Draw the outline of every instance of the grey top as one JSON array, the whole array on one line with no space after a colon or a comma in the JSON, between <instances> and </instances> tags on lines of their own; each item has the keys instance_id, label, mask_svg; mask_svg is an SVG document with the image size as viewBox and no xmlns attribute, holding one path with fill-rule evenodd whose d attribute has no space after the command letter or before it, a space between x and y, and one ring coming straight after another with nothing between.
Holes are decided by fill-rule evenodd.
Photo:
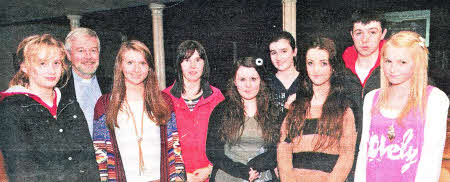
<instances>
[{"instance_id":1,"label":"grey top","mask_svg":"<svg viewBox=\"0 0 450 182\"><path fill-rule=\"evenodd\" d=\"M264 142L261 128L254 117L245 117L244 129L239 141L236 145L230 146L229 144L225 144L225 155L231 159L235 162L239 162L245 164L251 159L264 152ZM215 181L220 182L242 182L247 180L239 178L234 177L230 175L219 169L216 174ZM264 173L267 173L270 175L270 170L262 173L261 172L261 176L268 175Z\"/></svg>"}]
</instances>

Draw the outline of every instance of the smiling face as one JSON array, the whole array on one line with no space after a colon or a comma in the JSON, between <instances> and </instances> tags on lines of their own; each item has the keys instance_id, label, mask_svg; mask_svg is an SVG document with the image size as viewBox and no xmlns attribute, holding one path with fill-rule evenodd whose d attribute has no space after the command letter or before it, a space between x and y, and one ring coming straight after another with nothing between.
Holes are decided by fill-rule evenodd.
<instances>
[{"instance_id":1,"label":"smiling face","mask_svg":"<svg viewBox=\"0 0 450 182\"><path fill-rule=\"evenodd\" d=\"M295 69L294 62L294 57L296 56L297 52L297 48L292 48L289 42L289 40L285 39L281 39L277 41L270 43L269 47L271 60L273 64L276 68L279 71L283 71L291 69Z\"/></svg>"},{"instance_id":2,"label":"smiling face","mask_svg":"<svg viewBox=\"0 0 450 182\"><path fill-rule=\"evenodd\" d=\"M314 86L319 86L330 83L330 78L332 74L332 69L331 65L329 61L329 55L327 51L323 49L315 48L311 49L309 49L306 54L306 63L307 73L312 82Z\"/></svg>"},{"instance_id":3,"label":"smiling face","mask_svg":"<svg viewBox=\"0 0 450 182\"><path fill-rule=\"evenodd\" d=\"M49 48L48 50L38 51L36 60L31 61L31 63L27 64L23 63L21 66L21 70L27 74L29 79L29 83L28 88L33 92L40 92L44 90L51 90L55 87L59 80L62 74L63 70L62 63L64 56L60 51L55 48Z\"/></svg>"},{"instance_id":4,"label":"smiling face","mask_svg":"<svg viewBox=\"0 0 450 182\"><path fill-rule=\"evenodd\" d=\"M392 46L385 50L384 58L382 66L384 74L387 79L391 85L405 85L410 86L412 77L414 73L415 64L413 60L410 48L399 48Z\"/></svg>"},{"instance_id":5,"label":"smiling face","mask_svg":"<svg viewBox=\"0 0 450 182\"><path fill-rule=\"evenodd\" d=\"M87 79L91 78L95 73L98 67L99 63L99 49L98 45L99 45L97 38L92 36L85 35L71 39L71 47L69 51L67 51L67 58L71 61L72 65L72 69L81 77Z\"/></svg>"},{"instance_id":6,"label":"smiling face","mask_svg":"<svg viewBox=\"0 0 450 182\"><path fill-rule=\"evenodd\" d=\"M235 76L234 83L238 91L238 92L244 101L254 101L259 92L261 80L259 75L255 68L249 67L240 66L237 71Z\"/></svg>"},{"instance_id":7,"label":"smiling face","mask_svg":"<svg viewBox=\"0 0 450 182\"><path fill-rule=\"evenodd\" d=\"M381 42L382 38L383 40L386 33L386 29L382 30L380 22L376 21L372 21L367 24L364 24L360 22L356 23L354 23L353 28L353 29L350 33L352 37L355 47L358 53L358 55L365 57L378 53L380 40Z\"/></svg>"},{"instance_id":8,"label":"smiling face","mask_svg":"<svg viewBox=\"0 0 450 182\"><path fill-rule=\"evenodd\" d=\"M124 76L125 82L128 86L130 84L135 85L139 85L143 86L144 85L144 81L147 77L149 71L149 67L145 58L143 54L140 52L133 50L128 50L123 53L123 59L121 64Z\"/></svg>"},{"instance_id":9,"label":"smiling face","mask_svg":"<svg viewBox=\"0 0 450 182\"><path fill-rule=\"evenodd\" d=\"M195 50L193 54L188 58L184 59L181 63L181 68L183 75L184 82L200 82L203 71L204 65L204 61L200 56L197 50Z\"/></svg>"}]
</instances>

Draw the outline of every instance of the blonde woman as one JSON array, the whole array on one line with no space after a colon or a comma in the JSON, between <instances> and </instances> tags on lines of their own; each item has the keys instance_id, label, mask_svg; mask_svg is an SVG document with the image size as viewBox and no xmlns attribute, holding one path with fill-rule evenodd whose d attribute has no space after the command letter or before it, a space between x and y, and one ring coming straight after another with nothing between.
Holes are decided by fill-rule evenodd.
<instances>
[{"instance_id":1,"label":"blonde woman","mask_svg":"<svg viewBox=\"0 0 450 182\"><path fill-rule=\"evenodd\" d=\"M99 181L99 177L93 148L87 124L82 111L74 96L61 94L60 90L56 86L63 74L67 73L68 67L64 61L65 55L63 43L48 34L27 37L19 44L17 52L20 68L11 81L7 90L0 94L4 98L0 103L0 148L3 153L6 171L10 181Z\"/></svg>"},{"instance_id":2,"label":"blonde woman","mask_svg":"<svg viewBox=\"0 0 450 182\"><path fill-rule=\"evenodd\" d=\"M355 175L355 181L438 181L440 173L441 162L445 143L446 131L446 122L449 103L448 97L440 89L427 85L428 50L425 44L425 40L415 32L401 31L390 38L382 49L381 54L381 88L367 94L364 101L363 112L363 126L362 137Z\"/></svg>"}]
</instances>

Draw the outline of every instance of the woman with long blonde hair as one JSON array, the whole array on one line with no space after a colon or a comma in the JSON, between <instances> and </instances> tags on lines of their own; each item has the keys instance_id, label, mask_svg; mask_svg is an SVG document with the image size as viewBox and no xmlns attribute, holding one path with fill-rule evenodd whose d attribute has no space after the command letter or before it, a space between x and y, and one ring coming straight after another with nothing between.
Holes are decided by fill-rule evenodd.
<instances>
[{"instance_id":1,"label":"woman with long blonde hair","mask_svg":"<svg viewBox=\"0 0 450 182\"><path fill-rule=\"evenodd\" d=\"M355 181L438 181L446 134L446 123L449 101L445 93L437 88L427 84L428 80L427 70L428 66L428 50L425 45L425 41L419 34L409 31L402 31L393 35L385 44L381 52L381 88L367 94L364 101L363 112L363 129L355 176Z\"/></svg>"}]
</instances>

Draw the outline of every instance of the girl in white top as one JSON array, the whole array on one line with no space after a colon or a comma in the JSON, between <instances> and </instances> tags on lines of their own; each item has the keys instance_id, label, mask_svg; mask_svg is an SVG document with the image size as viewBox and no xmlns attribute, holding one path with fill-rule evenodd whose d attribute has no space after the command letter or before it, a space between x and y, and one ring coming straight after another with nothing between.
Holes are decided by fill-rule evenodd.
<instances>
[{"instance_id":1,"label":"girl in white top","mask_svg":"<svg viewBox=\"0 0 450 182\"><path fill-rule=\"evenodd\" d=\"M123 43L116 58L114 84L106 116L108 128L113 128L117 144L120 151L120 156L126 180L135 182L162 181L168 176L161 176L161 171L167 169L161 169L160 163L165 161L161 161L161 144L160 125L164 125L170 116L169 107L165 102L158 88L158 84L153 59L149 50L142 42L131 40Z\"/></svg>"},{"instance_id":2,"label":"girl in white top","mask_svg":"<svg viewBox=\"0 0 450 182\"><path fill-rule=\"evenodd\" d=\"M437 88L427 85L428 50L425 46L424 39L414 32L406 31L401 31L390 38L384 46L381 52L381 88L368 93L365 98L363 109L363 125L362 136L355 175L355 181L361 182L368 181L438 181L440 173L446 134L446 121L449 104L449 100L445 93Z\"/></svg>"}]
</instances>

